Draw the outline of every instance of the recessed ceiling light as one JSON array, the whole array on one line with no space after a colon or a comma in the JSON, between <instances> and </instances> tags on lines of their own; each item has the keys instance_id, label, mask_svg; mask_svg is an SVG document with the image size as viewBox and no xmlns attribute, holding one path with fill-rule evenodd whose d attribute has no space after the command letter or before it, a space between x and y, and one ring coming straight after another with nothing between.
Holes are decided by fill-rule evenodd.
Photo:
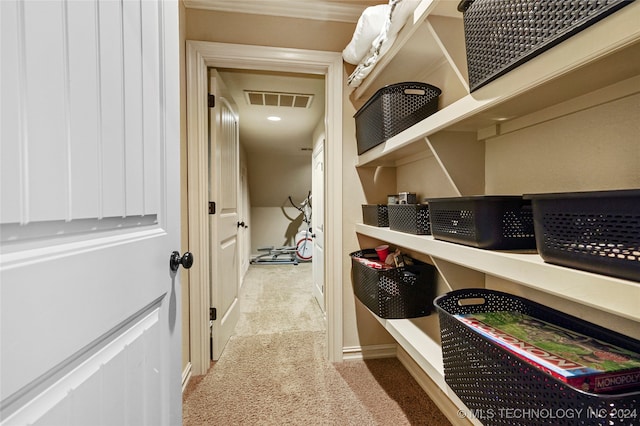
<instances>
[{"instance_id":1,"label":"recessed ceiling light","mask_svg":"<svg viewBox=\"0 0 640 426\"><path fill-rule=\"evenodd\" d=\"M276 122L276 121L280 121L281 119L281 117L275 116L270 116L266 118L268 119L268 120Z\"/></svg>"}]
</instances>

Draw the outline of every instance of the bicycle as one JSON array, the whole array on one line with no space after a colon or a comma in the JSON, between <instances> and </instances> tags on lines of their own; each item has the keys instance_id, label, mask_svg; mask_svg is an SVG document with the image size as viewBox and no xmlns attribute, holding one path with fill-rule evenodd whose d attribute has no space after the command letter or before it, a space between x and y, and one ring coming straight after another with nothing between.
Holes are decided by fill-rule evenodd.
<instances>
[{"instance_id":1,"label":"bicycle","mask_svg":"<svg viewBox=\"0 0 640 426\"><path fill-rule=\"evenodd\" d=\"M288 200L292 206L301 212L303 221L306 225L305 229L296 233L294 240L295 246L285 246L276 248L272 246L258 248L258 251L266 251L267 253L262 254L251 260L250 264L292 264L296 265L300 262L309 262L312 260L313 248L313 242L311 230L311 217L312 213L311 196L310 191L307 196L299 206L295 204L289 195ZM295 219L287 217L294 223Z\"/></svg>"}]
</instances>

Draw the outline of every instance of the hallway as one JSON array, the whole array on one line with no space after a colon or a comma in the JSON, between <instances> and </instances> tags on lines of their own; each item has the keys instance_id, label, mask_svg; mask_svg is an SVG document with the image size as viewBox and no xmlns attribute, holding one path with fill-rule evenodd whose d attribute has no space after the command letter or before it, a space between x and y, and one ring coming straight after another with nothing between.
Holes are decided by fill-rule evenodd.
<instances>
[{"instance_id":1,"label":"hallway","mask_svg":"<svg viewBox=\"0 0 640 426\"><path fill-rule=\"evenodd\" d=\"M205 376L193 378L184 393L183 402L184 425L324 425L449 425L445 418L396 359L367 360L332 364L325 359L326 336L323 316L311 292L311 263L297 265L251 265L241 295L241 316L235 331L221 358Z\"/></svg>"}]
</instances>

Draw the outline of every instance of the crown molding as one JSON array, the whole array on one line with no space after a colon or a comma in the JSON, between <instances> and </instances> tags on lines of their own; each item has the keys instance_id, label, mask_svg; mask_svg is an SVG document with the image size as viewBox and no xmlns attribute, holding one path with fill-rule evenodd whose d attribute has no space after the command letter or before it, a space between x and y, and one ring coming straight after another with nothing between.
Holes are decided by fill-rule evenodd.
<instances>
[{"instance_id":1,"label":"crown molding","mask_svg":"<svg viewBox=\"0 0 640 426\"><path fill-rule=\"evenodd\" d=\"M360 4L324 1L294 0L279 0L275 1L253 0L183 0L185 7L191 9L201 9L228 12L264 15L277 16L340 22L356 23L368 4Z\"/></svg>"}]
</instances>

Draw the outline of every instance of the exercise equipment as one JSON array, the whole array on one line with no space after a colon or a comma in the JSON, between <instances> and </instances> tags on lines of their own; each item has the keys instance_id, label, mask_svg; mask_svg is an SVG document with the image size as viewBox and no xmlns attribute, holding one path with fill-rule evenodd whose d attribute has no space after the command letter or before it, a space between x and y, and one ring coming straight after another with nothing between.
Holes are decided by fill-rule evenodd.
<instances>
[{"instance_id":1,"label":"exercise equipment","mask_svg":"<svg viewBox=\"0 0 640 426\"><path fill-rule=\"evenodd\" d=\"M257 250L262 252L266 251L267 253L262 254L251 260L250 264L292 264L297 265L299 262L296 255L296 247L284 247L276 248L273 246L268 247L262 247Z\"/></svg>"},{"instance_id":2,"label":"exercise equipment","mask_svg":"<svg viewBox=\"0 0 640 426\"><path fill-rule=\"evenodd\" d=\"M311 193L309 192L306 198L299 206L295 204L290 196L287 198L291 205L301 212L303 217L303 221L306 225L304 230L299 231L294 238L295 246L289 246L279 247L271 246L258 248L258 251L266 253L260 255L251 260L250 264L292 264L296 265L300 262L308 262L312 260L313 248L313 242L311 230Z\"/></svg>"}]
</instances>

